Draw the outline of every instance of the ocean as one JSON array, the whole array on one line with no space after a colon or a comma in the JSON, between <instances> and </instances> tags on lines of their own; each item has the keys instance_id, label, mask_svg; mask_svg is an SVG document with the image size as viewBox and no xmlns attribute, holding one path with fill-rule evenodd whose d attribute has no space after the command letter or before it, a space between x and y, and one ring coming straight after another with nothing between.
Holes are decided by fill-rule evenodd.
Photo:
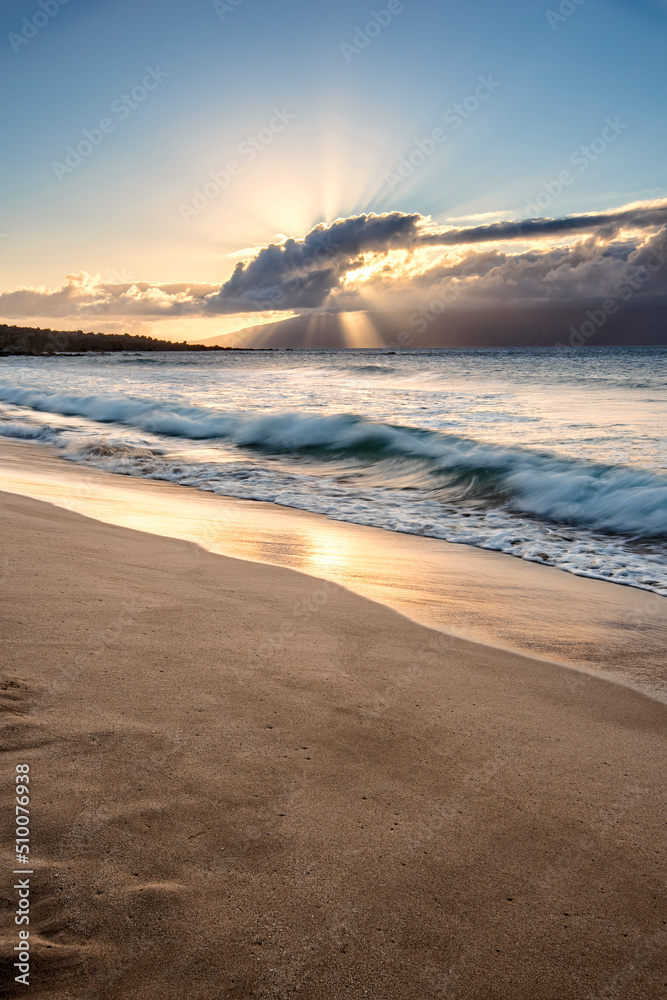
<instances>
[{"instance_id":1,"label":"ocean","mask_svg":"<svg viewBox=\"0 0 667 1000\"><path fill-rule=\"evenodd\" d=\"M385 350L120 354L46 358L10 357L0 360L0 434L55 445L63 459L121 474L167 481L215 493L304 509L336 519L496 550L573 573L667 594L667 465L666 420L667 348L408 350L393 354Z\"/></svg>"}]
</instances>

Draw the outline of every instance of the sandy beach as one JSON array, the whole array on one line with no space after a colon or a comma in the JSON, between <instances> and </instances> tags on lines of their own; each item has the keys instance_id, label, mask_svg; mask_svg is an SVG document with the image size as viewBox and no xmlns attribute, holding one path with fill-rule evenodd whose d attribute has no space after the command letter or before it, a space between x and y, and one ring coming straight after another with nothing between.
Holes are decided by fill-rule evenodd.
<instances>
[{"instance_id":1,"label":"sandy beach","mask_svg":"<svg viewBox=\"0 0 667 1000\"><path fill-rule=\"evenodd\" d=\"M667 206L664 98L667 2L537 5L386 0L379 4L212 0L203 4L4 0L3 125L6 145L0 216L0 700L2 712L0 998L40 1000L667 1000Z\"/></svg>"},{"instance_id":2,"label":"sandy beach","mask_svg":"<svg viewBox=\"0 0 667 1000\"><path fill-rule=\"evenodd\" d=\"M667 991L664 844L667 816L666 705L617 683L433 630L331 582L284 568L212 554L189 542L112 525L24 496L3 492L1 569L4 647L2 687L7 817L15 765L28 763L31 777L31 988L34 998L320 998L655 998ZM7 920L2 938L6 996L21 994L11 971L17 929ZM6 873L15 865L9 825L2 847ZM13 913L15 897L10 874L4 879L4 906Z\"/></svg>"},{"instance_id":3,"label":"sandy beach","mask_svg":"<svg viewBox=\"0 0 667 1000\"><path fill-rule=\"evenodd\" d=\"M652 592L574 575L489 550L340 521L279 504L247 501L166 483L116 474L62 460L57 449L40 443L0 438L0 483L9 491L49 502L107 523L194 542L209 552L290 569L339 585L400 612L418 623L458 637L585 670L634 687L667 702L667 600Z\"/></svg>"}]
</instances>

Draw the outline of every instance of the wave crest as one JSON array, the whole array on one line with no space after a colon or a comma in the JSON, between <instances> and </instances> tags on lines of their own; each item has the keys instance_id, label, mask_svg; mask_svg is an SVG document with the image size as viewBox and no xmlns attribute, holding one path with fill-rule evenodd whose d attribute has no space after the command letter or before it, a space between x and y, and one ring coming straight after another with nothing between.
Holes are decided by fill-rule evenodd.
<instances>
[{"instance_id":1,"label":"wave crest","mask_svg":"<svg viewBox=\"0 0 667 1000\"><path fill-rule=\"evenodd\" d=\"M39 411L84 417L102 423L118 423L158 435L192 440L221 439L241 449L326 464L327 474L342 475L354 470L372 480L373 485L396 491L410 489L452 505L474 504L490 510L499 509L559 524L624 535L634 539L667 539L667 476L619 465L603 465L526 449L503 447L442 432L370 421L351 414L320 416L302 412L252 414L240 411L217 411L195 406L157 405L150 400L118 395L82 396L27 388L0 381L0 400ZM0 433L46 439L47 429L16 422ZM157 453L148 449L144 459Z\"/></svg>"}]
</instances>

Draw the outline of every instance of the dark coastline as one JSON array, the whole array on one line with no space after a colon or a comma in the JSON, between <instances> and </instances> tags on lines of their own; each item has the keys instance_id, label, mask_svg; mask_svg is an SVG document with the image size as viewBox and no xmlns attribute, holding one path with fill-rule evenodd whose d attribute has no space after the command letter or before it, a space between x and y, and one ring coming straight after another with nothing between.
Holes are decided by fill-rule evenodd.
<instances>
[{"instance_id":1,"label":"dark coastline","mask_svg":"<svg viewBox=\"0 0 667 1000\"><path fill-rule=\"evenodd\" d=\"M191 344L184 341L179 343L141 336L110 334L76 331L55 331L47 329L0 325L0 357L21 355L36 356L93 352L149 351L219 351L244 349L198 344Z\"/></svg>"}]
</instances>

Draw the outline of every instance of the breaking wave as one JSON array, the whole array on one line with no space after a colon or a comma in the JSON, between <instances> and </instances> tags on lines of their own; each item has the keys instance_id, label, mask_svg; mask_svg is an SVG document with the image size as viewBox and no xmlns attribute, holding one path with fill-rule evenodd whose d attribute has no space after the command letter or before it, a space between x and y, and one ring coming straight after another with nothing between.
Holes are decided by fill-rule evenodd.
<instances>
[{"instance_id":1,"label":"breaking wave","mask_svg":"<svg viewBox=\"0 0 667 1000\"><path fill-rule=\"evenodd\" d=\"M339 412L275 411L283 386L272 394L273 410L255 412L181 404L175 391L159 400L114 392L79 394L26 387L0 379L0 400L7 404L0 413L0 436L53 443L67 460L126 475L172 482L223 495L291 506L337 519L492 549L582 575L638 587L667 595L667 475L636 466L606 463L525 447L495 444L469 436Z\"/></svg>"},{"instance_id":2,"label":"breaking wave","mask_svg":"<svg viewBox=\"0 0 667 1000\"><path fill-rule=\"evenodd\" d=\"M158 405L149 400L117 395L80 396L13 386L4 381L0 383L0 400L35 410L128 426L153 435L199 441L224 441L242 450L319 462L333 475L357 471L379 487L419 490L446 503L498 508L560 524L625 535L635 539L667 539L667 476L622 465L599 464L521 448L510 448L431 430L380 423L350 414L319 416L300 412L255 414L217 411L194 406ZM48 432L41 426L13 422L4 424L0 434L42 439Z\"/></svg>"}]
</instances>

